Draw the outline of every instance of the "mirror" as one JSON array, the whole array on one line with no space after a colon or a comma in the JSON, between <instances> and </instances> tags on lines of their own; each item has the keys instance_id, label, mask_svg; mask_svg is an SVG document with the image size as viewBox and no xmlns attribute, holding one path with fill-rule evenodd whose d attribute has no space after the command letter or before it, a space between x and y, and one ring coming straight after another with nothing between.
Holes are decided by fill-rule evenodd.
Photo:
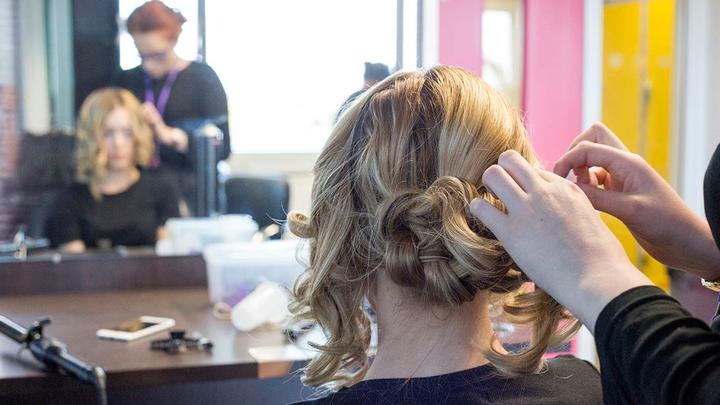
<instances>
[{"instance_id":1,"label":"mirror","mask_svg":"<svg viewBox=\"0 0 720 405\"><path fill-rule=\"evenodd\" d=\"M197 169L191 188L210 197L203 200L184 196L193 215L211 215L231 209L235 213L252 211L245 204L228 201L229 194L241 199L243 192L224 190L224 184L258 184L246 179L273 179L283 210L309 210L312 165L343 105L352 95L366 87L365 72L384 65L389 73L442 63L459 64L482 76L520 108L522 83L522 0L487 0L479 6L452 0L383 0L246 2L166 0L168 7L179 10L186 19L174 51L187 61L201 60L213 68L227 96L229 135L232 153L214 174L214 160L201 152L191 157L190 164ZM111 84L119 69L133 69L141 63L140 52L126 28L127 18L144 0L62 0L55 2L21 2L17 10L17 37L11 41L23 50L11 58L16 74L6 81L20 91L11 112L17 118L13 151L2 150L3 157L15 153L17 163L3 184L12 184L18 209L0 224L0 240L11 241L22 222L27 236L41 238L48 235L44 225L58 195L75 181L76 114L85 97L97 88ZM461 54L473 54L473 61L452 59ZM195 129L184 131L201 140ZM218 144L218 139L208 135L209 144ZM283 119L278 119L278 110L283 109ZM239 177L242 181L227 181Z\"/></svg>"}]
</instances>

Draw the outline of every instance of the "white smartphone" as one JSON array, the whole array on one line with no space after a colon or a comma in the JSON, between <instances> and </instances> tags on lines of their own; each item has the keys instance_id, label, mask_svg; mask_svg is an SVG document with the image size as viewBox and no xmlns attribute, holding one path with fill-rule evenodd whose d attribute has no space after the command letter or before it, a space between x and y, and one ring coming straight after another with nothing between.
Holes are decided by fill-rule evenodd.
<instances>
[{"instance_id":1,"label":"white smartphone","mask_svg":"<svg viewBox=\"0 0 720 405\"><path fill-rule=\"evenodd\" d=\"M99 329L95 334L100 338L124 341L132 341L170 328L175 325L175 321L169 318L150 316L140 316L138 318L124 322L112 328Z\"/></svg>"}]
</instances>

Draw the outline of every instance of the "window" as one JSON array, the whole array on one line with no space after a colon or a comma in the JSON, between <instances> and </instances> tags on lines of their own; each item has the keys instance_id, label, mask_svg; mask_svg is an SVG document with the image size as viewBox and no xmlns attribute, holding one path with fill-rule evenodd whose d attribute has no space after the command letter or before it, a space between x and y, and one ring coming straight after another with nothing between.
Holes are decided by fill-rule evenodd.
<instances>
[{"instance_id":1,"label":"window","mask_svg":"<svg viewBox=\"0 0 720 405\"><path fill-rule=\"evenodd\" d=\"M506 96L516 108L520 108L522 85L522 37L523 33L520 13L522 6L520 0L487 0L482 17L482 50L483 62L482 77L486 82Z\"/></svg>"},{"instance_id":2,"label":"window","mask_svg":"<svg viewBox=\"0 0 720 405\"><path fill-rule=\"evenodd\" d=\"M385 63L392 71L398 58L397 14L398 0L312 0L242 1L204 0L206 61L218 74L228 95L233 151L237 153L317 153L327 139L339 109L348 96L363 86L364 62ZM164 0L165 4L181 11L186 19L176 50L183 59L196 60L198 55L198 0ZM119 0L120 33L119 38L121 68L128 69L138 65L140 60L131 38L125 30L125 21L132 11L147 0ZM402 45L405 64L410 68L414 67L417 53L416 32L417 7L414 0L404 0L405 39Z\"/></svg>"},{"instance_id":3,"label":"window","mask_svg":"<svg viewBox=\"0 0 720 405\"><path fill-rule=\"evenodd\" d=\"M206 0L207 62L217 71L228 93L234 153L287 153L318 152L326 141L338 110L347 97L363 85L364 61L385 63L392 69L396 59L396 1L378 0L253 1L231 2L216 0Z\"/></svg>"}]
</instances>

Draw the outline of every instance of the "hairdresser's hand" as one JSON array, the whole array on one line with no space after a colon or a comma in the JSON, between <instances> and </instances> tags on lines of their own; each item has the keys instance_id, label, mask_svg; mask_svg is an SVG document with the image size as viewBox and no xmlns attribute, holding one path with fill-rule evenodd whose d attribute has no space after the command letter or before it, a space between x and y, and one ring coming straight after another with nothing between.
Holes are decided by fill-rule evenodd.
<instances>
[{"instance_id":1,"label":"hairdresser's hand","mask_svg":"<svg viewBox=\"0 0 720 405\"><path fill-rule=\"evenodd\" d=\"M686 270L708 279L720 279L720 252L715 245L708 223L692 211L666 181L641 157L630 152L614 134L602 124L597 123L581 134L573 141L568 152L557 161L554 172L564 177L572 169L576 175L578 186L583 190L595 208L614 216L624 222L644 249L651 255L668 266Z\"/></svg>"},{"instance_id":2,"label":"hairdresser's hand","mask_svg":"<svg viewBox=\"0 0 720 405\"><path fill-rule=\"evenodd\" d=\"M600 312L612 299L628 289L642 285L651 285L650 281L632 265L621 245L600 218L588 199L576 185L550 172L533 167L515 151L507 151L500 156L498 164L487 169L483 176L483 182L507 206L507 215L482 199L472 200L469 210L476 216L495 234L518 265L531 279L569 309L592 331Z\"/></svg>"},{"instance_id":3,"label":"hairdresser's hand","mask_svg":"<svg viewBox=\"0 0 720 405\"><path fill-rule=\"evenodd\" d=\"M149 102L144 102L141 107L141 113L145 121L151 128L154 134L160 142L171 147L180 152L185 152L187 151L189 139L187 134L179 128L174 128L167 125L160 114L155 105Z\"/></svg>"},{"instance_id":4,"label":"hairdresser's hand","mask_svg":"<svg viewBox=\"0 0 720 405\"><path fill-rule=\"evenodd\" d=\"M161 115L153 103L145 101L141 106L141 113L143 118L148 125L154 128L160 125L165 125L164 121Z\"/></svg>"}]
</instances>

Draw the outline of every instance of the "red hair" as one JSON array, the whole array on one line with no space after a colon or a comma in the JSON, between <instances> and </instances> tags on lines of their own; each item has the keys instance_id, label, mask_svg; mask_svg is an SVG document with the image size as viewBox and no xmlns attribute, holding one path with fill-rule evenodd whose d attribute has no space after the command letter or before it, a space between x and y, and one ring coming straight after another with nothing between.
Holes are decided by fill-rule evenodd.
<instances>
[{"instance_id":1,"label":"red hair","mask_svg":"<svg viewBox=\"0 0 720 405\"><path fill-rule=\"evenodd\" d=\"M170 8L160 1L156 0L151 0L136 8L130 15L127 20L127 31L132 35L139 33L144 33L154 31L163 31L167 38L173 41L177 41L179 35L182 30L182 25L186 20L184 16L178 11Z\"/></svg>"}]
</instances>

